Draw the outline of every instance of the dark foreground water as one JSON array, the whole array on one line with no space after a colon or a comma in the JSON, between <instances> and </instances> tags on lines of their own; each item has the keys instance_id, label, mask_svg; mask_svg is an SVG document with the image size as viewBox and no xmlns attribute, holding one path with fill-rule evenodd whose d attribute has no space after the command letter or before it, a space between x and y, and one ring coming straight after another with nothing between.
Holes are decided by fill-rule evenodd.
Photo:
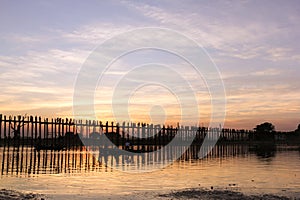
<instances>
[{"instance_id":1,"label":"dark foreground water","mask_svg":"<svg viewBox=\"0 0 300 200\"><path fill-rule=\"evenodd\" d=\"M135 169L145 169L143 165L151 166L155 160L162 162L168 159L174 150L170 150L167 155L160 153L150 157L141 157L137 156L129 157L125 155L101 157L97 151L89 151L84 148L61 151L46 150L37 152L33 148L19 147L0 147L0 169L1 173L0 182L0 187L19 191L45 194L49 199L101 199L105 198L118 199L127 198L131 199L147 198L154 194L163 193L167 191L189 188L200 188L227 189L248 194L258 194L269 193L291 197L300 197L300 153L298 147L280 147L268 149L253 149L245 145L218 145L205 159L197 159L198 148L194 148L184 154L181 158L164 168L151 170L145 173ZM134 168L134 173L123 172L123 170ZM118 170L113 167L115 165L122 166Z\"/></svg>"}]
</instances>

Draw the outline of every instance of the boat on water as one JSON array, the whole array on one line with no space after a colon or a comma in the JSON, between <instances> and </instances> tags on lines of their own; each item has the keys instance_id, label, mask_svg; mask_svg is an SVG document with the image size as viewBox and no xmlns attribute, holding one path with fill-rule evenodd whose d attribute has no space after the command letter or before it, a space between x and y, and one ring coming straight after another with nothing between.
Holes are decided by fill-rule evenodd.
<instances>
[{"instance_id":1,"label":"boat on water","mask_svg":"<svg viewBox=\"0 0 300 200\"><path fill-rule=\"evenodd\" d=\"M58 151L65 150L66 148L65 146L61 145L54 145L50 144L52 145L44 144L38 144L34 146L34 147L36 151L45 150L51 150Z\"/></svg>"}]
</instances>

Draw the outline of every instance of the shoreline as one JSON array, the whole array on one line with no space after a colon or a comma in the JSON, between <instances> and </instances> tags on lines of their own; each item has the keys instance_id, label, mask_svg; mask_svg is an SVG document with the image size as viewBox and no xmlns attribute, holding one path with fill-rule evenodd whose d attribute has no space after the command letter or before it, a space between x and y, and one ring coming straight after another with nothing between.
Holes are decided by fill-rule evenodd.
<instances>
[{"instance_id":1,"label":"shoreline","mask_svg":"<svg viewBox=\"0 0 300 200\"><path fill-rule=\"evenodd\" d=\"M181 199L181 200L188 199L217 200L226 199L231 200L235 199L244 200L259 200L263 199L278 200L300 200L300 197L294 197L280 196L273 194L264 194L248 195L241 192L224 189L217 189L195 188L186 188L188 189L173 190L162 192L156 191L158 192L139 192L118 196L111 195L103 197L104 196L95 196L95 199L112 199L110 200L117 199L133 200L142 199L158 199L162 200ZM0 200L19 200L23 199L32 200L43 200L56 199L46 195L29 192L22 192L14 190L0 189ZM93 195L85 197L93 200ZM67 195L63 198L71 197ZM81 199L85 199L84 194Z\"/></svg>"},{"instance_id":2,"label":"shoreline","mask_svg":"<svg viewBox=\"0 0 300 200\"><path fill-rule=\"evenodd\" d=\"M227 199L231 200L235 199L244 200L260 200L262 199L281 200L300 199L300 198L295 198L284 196L280 196L273 194L267 194L269 193L264 194L248 195L244 193L236 191L225 189L217 189L195 188L188 188L190 189L176 190L172 191L168 193L157 195L163 199L200 199L205 200L220 199Z\"/></svg>"},{"instance_id":3,"label":"shoreline","mask_svg":"<svg viewBox=\"0 0 300 200\"><path fill-rule=\"evenodd\" d=\"M29 192L22 192L14 190L4 189L0 189L0 200L24 200L22 199L31 200L46 200L47 198L46 199L45 195Z\"/></svg>"}]
</instances>

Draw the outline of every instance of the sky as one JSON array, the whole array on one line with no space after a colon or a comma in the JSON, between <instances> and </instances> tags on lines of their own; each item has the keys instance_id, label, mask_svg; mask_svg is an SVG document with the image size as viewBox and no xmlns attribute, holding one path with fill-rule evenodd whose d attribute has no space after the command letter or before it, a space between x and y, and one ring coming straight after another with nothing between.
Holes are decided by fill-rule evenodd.
<instances>
[{"instance_id":1,"label":"sky","mask_svg":"<svg viewBox=\"0 0 300 200\"><path fill-rule=\"evenodd\" d=\"M72 117L74 90L79 73L89 57L104 42L128 31L138 28L153 27L169 29L184 35L202 46L215 64L223 81L226 94L226 110L225 127L252 129L258 124L268 121L275 125L276 130L295 130L300 122L300 51L300 2L295 0L283 1L246 1L139 1L76 1L15 1L0 0L0 113L8 115L28 114L49 117ZM147 50L127 56L115 62L104 78L105 82L95 90L95 108L100 120L111 120L111 101L116 85L124 73L128 73L129 68L136 64L159 63L161 68L165 65L185 73L182 77L190 82L194 90L201 114L200 123L206 125L210 115L211 108L209 94L205 89L205 84L201 78L193 76L192 70L187 70L187 64L167 53ZM148 115L165 114L166 122L174 122L179 120L181 107L186 105L178 105L178 98L165 88L155 85L151 87L143 87L133 91L129 100L130 117L134 120L151 120ZM148 66L150 76L154 68L159 66ZM153 117L152 122L163 119ZM181 90L180 95L186 90Z\"/></svg>"}]
</instances>

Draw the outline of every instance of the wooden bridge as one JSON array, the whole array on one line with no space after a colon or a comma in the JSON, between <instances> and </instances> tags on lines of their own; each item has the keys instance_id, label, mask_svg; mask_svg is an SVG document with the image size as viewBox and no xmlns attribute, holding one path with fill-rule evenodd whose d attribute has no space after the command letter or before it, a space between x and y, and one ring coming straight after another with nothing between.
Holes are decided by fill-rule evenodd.
<instances>
[{"instance_id":1,"label":"wooden bridge","mask_svg":"<svg viewBox=\"0 0 300 200\"><path fill-rule=\"evenodd\" d=\"M219 140L219 142L246 142L251 140L252 131L247 130L225 129L203 127L183 126L177 126L157 125L142 123L122 123L106 122L86 120L79 120L56 118L51 119L31 116L6 116L0 115L0 145L3 146L51 146L61 146L66 147L88 145L86 146L100 145L104 135L113 143L118 146L125 146L127 141L132 145L166 145L175 138L181 142L189 141L192 137L194 145L201 145L205 137L211 140Z\"/></svg>"}]
</instances>

